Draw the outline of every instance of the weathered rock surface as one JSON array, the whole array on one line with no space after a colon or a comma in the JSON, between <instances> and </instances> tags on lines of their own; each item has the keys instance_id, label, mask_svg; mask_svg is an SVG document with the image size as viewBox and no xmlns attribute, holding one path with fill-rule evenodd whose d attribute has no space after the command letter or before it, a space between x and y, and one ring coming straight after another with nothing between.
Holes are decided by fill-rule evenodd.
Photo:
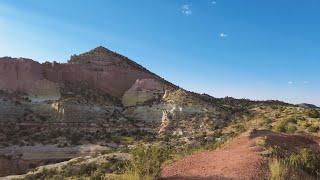
<instances>
[{"instance_id":1,"label":"weathered rock surface","mask_svg":"<svg viewBox=\"0 0 320 180\"><path fill-rule=\"evenodd\" d=\"M12 92L17 91L40 98L47 96L55 99L59 99L59 88L63 87L65 83L70 83L87 82L91 88L100 90L109 95L121 98L124 93L135 83L137 79L156 79L162 83L167 83L158 76L150 72L141 66L132 61L127 58L102 47L98 47L86 53L72 56L69 62L60 64L55 62L51 63L48 62L41 64L33 60L20 58L19 59L6 57L4 58L0 58L0 89Z\"/></svg>"},{"instance_id":2,"label":"weathered rock surface","mask_svg":"<svg viewBox=\"0 0 320 180\"><path fill-rule=\"evenodd\" d=\"M154 79L137 79L133 86L128 90L125 93L122 98L122 102L124 106L131 106L140 105L151 101L160 100L163 95L164 94L166 89L169 89L169 87L164 85L164 84Z\"/></svg>"},{"instance_id":3,"label":"weathered rock surface","mask_svg":"<svg viewBox=\"0 0 320 180\"><path fill-rule=\"evenodd\" d=\"M42 65L32 60L28 59L0 58L0 89L11 92L18 92L25 93L29 95L36 100L46 100L47 98L52 99L59 99L60 95L59 91L58 84L44 78Z\"/></svg>"},{"instance_id":4,"label":"weathered rock surface","mask_svg":"<svg viewBox=\"0 0 320 180\"><path fill-rule=\"evenodd\" d=\"M96 145L84 145L80 146L59 148L52 145L46 146L22 146L24 147L13 146L1 149L0 150L0 177L5 175L12 174L20 174L25 173L29 170L38 166L43 165L65 161L76 157L83 156L91 155L104 150L108 150L109 148Z\"/></svg>"},{"instance_id":5,"label":"weathered rock surface","mask_svg":"<svg viewBox=\"0 0 320 180\"><path fill-rule=\"evenodd\" d=\"M99 47L91 51L83 54L72 56L69 62L65 64L61 64L55 63L52 64L48 63L44 64L44 71L45 77L49 80L53 82L60 83L68 82L73 83L85 81L88 82L90 87L101 90L106 93L116 97L121 98L125 91L126 91L134 84L137 79L143 79L147 78L160 79L157 75L152 74L141 66L126 58L108 50L102 47Z\"/></svg>"}]
</instances>

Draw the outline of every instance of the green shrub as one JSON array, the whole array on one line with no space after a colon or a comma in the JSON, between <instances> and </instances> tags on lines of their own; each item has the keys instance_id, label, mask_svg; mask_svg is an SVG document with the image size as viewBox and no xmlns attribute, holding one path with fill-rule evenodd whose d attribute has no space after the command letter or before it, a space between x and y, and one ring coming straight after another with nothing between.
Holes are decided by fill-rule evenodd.
<instances>
[{"instance_id":1,"label":"green shrub","mask_svg":"<svg viewBox=\"0 0 320 180\"><path fill-rule=\"evenodd\" d=\"M267 144L266 139L262 138L260 138L256 140L256 145L263 148L267 147Z\"/></svg>"},{"instance_id":2,"label":"green shrub","mask_svg":"<svg viewBox=\"0 0 320 180\"><path fill-rule=\"evenodd\" d=\"M245 131L246 129L244 125L245 124L237 123L239 124L235 124L233 127L237 130L236 131L240 133Z\"/></svg>"},{"instance_id":3,"label":"green shrub","mask_svg":"<svg viewBox=\"0 0 320 180\"><path fill-rule=\"evenodd\" d=\"M319 111L315 109L310 109L312 110L308 110L306 113L306 115L310 117L311 118L318 118L320 115Z\"/></svg>"},{"instance_id":4,"label":"green shrub","mask_svg":"<svg viewBox=\"0 0 320 180\"><path fill-rule=\"evenodd\" d=\"M279 133L281 132L285 132L286 122L282 120L283 121L280 121L275 127L274 125L274 130Z\"/></svg>"},{"instance_id":5,"label":"green shrub","mask_svg":"<svg viewBox=\"0 0 320 180\"><path fill-rule=\"evenodd\" d=\"M37 173L27 174L27 176L22 179L29 180L46 179L58 179L62 176L58 176L59 174L58 170L56 169L48 169L44 168L41 172Z\"/></svg>"},{"instance_id":6,"label":"green shrub","mask_svg":"<svg viewBox=\"0 0 320 180\"><path fill-rule=\"evenodd\" d=\"M264 118L261 123L260 126L261 126L267 129L271 129L272 127L271 122L272 124L272 120L269 118Z\"/></svg>"},{"instance_id":7,"label":"green shrub","mask_svg":"<svg viewBox=\"0 0 320 180\"><path fill-rule=\"evenodd\" d=\"M289 117L291 118L284 119L279 122L274 128L275 131L278 132L294 133L297 129L295 125L293 125L297 123L297 119L293 117Z\"/></svg>"},{"instance_id":8,"label":"green shrub","mask_svg":"<svg viewBox=\"0 0 320 180\"><path fill-rule=\"evenodd\" d=\"M291 123L296 124L297 122L297 117L290 117L286 119L285 120L286 123Z\"/></svg>"},{"instance_id":9,"label":"green shrub","mask_svg":"<svg viewBox=\"0 0 320 180\"><path fill-rule=\"evenodd\" d=\"M319 126L316 125L312 125L308 127L308 131L314 133L318 132L319 130Z\"/></svg>"},{"instance_id":10,"label":"green shrub","mask_svg":"<svg viewBox=\"0 0 320 180\"><path fill-rule=\"evenodd\" d=\"M90 178L90 180L104 180L105 178L105 172L102 171L98 169L98 170L95 171L91 173Z\"/></svg>"},{"instance_id":11,"label":"green shrub","mask_svg":"<svg viewBox=\"0 0 320 180\"><path fill-rule=\"evenodd\" d=\"M135 172L134 172L130 170L129 170L124 173L125 174L117 175L111 174L106 177L105 179L110 180L154 180L154 178L149 176L144 176L143 179Z\"/></svg>"},{"instance_id":12,"label":"green shrub","mask_svg":"<svg viewBox=\"0 0 320 180\"><path fill-rule=\"evenodd\" d=\"M273 180L284 180L288 178L289 174L289 168L282 163L277 159L273 159L273 160L269 162L270 179Z\"/></svg>"},{"instance_id":13,"label":"green shrub","mask_svg":"<svg viewBox=\"0 0 320 180\"><path fill-rule=\"evenodd\" d=\"M286 164L284 161L277 159L273 159L269 162L270 180L311 180L315 179L302 171L298 169L295 169Z\"/></svg>"},{"instance_id":14,"label":"green shrub","mask_svg":"<svg viewBox=\"0 0 320 180\"><path fill-rule=\"evenodd\" d=\"M320 178L320 155L308 149L304 148L299 151L300 152L296 154L292 154L286 161L290 166L296 169L300 169L309 174Z\"/></svg>"},{"instance_id":15,"label":"green shrub","mask_svg":"<svg viewBox=\"0 0 320 180\"><path fill-rule=\"evenodd\" d=\"M90 175L92 175L90 174L97 170L98 166L94 163L90 163L88 164L82 164L80 165L80 169L78 175L81 176L88 175L86 176Z\"/></svg>"},{"instance_id":16,"label":"green shrub","mask_svg":"<svg viewBox=\"0 0 320 180\"><path fill-rule=\"evenodd\" d=\"M168 151L164 148L157 145L148 146L141 144L139 144L132 152L132 156L131 167L132 171L139 175L140 179L145 179L145 177L152 177L154 178L159 177L161 171L161 167L164 162L168 159L169 155Z\"/></svg>"},{"instance_id":17,"label":"green shrub","mask_svg":"<svg viewBox=\"0 0 320 180\"><path fill-rule=\"evenodd\" d=\"M276 113L275 115L275 119L276 117L277 119L281 117L281 114L280 113Z\"/></svg>"},{"instance_id":18,"label":"green shrub","mask_svg":"<svg viewBox=\"0 0 320 180\"><path fill-rule=\"evenodd\" d=\"M297 131L297 127L294 125L290 123L291 124L287 124L287 126L285 126L286 133L292 134L296 132Z\"/></svg>"},{"instance_id":19,"label":"green shrub","mask_svg":"<svg viewBox=\"0 0 320 180\"><path fill-rule=\"evenodd\" d=\"M288 150L285 149L281 147L276 145L277 146L273 146L271 149L271 156L275 158L280 159L286 157L288 153Z\"/></svg>"}]
</instances>

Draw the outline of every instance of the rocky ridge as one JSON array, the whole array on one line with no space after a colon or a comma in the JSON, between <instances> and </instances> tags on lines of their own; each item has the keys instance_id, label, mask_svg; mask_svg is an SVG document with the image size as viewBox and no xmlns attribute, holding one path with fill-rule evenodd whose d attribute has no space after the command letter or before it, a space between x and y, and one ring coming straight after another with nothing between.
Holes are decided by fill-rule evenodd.
<instances>
[{"instance_id":1,"label":"rocky ridge","mask_svg":"<svg viewBox=\"0 0 320 180\"><path fill-rule=\"evenodd\" d=\"M241 122L255 116L258 112L252 109L259 105L289 107L294 105L276 101L255 101L234 99L229 97L220 99L187 91L167 81L127 58L103 47L98 47L90 51L79 55L73 55L67 63L47 62L41 64L33 60L21 58L0 58L0 126L0 162L8 163L8 166L0 166L0 176L16 174L22 174L35 167L100 152L107 149L114 151L130 148L141 141L147 143L164 142L173 147L192 146L201 142L215 141L216 137L221 135L221 129L235 122ZM31 150L40 154L52 153L51 157L41 156L37 159L27 157ZM84 146L95 151L86 151L86 154L76 149ZM102 148L94 148L98 146Z\"/></svg>"},{"instance_id":2,"label":"rocky ridge","mask_svg":"<svg viewBox=\"0 0 320 180\"><path fill-rule=\"evenodd\" d=\"M23 155L28 152L23 152L24 147L35 147L39 145L47 146L68 147L83 144L97 144L108 147L115 148L123 147L140 139L155 139L167 134L187 136L196 133L200 130L212 129L217 124L227 119L228 111L221 109L217 112L217 107L211 104L168 82L131 60L103 47L98 47L90 51L79 55L73 55L67 63L47 62L41 64L30 59L5 57L0 59L0 121L2 128L0 132L0 147L9 148L17 145L21 147L19 153ZM0 169L0 176L17 173L16 167L21 165L22 159L18 159L15 164ZM38 162L53 162L45 159L32 162L25 167L43 165ZM2 155L2 161L9 161L13 156ZM125 140L129 136L134 140ZM76 152L71 152L77 155L82 155ZM23 168L22 173L29 168ZM57 161L64 158L58 157ZM66 155L65 159L71 158Z\"/></svg>"}]
</instances>

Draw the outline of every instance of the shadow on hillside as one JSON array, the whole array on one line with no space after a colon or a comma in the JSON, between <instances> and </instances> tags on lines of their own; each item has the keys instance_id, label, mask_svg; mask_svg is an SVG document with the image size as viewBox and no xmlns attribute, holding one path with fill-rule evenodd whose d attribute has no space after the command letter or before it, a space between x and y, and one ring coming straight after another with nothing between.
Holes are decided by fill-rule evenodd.
<instances>
[{"instance_id":1,"label":"shadow on hillside","mask_svg":"<svg viewBox=\"0 0 320 180\"><path fill-rule=\"evenodd\" d=\"M158 180L230 180L233 178L226 178L222 176L218 176L202 177L197 177L181 176L176 176L172 177L161 178Z\"/></svg>"},{"instance_id":2,"label":"shadow on hillside","mask_svg":"<svg viewBox=\"0 0 320 180\"><path fill-rule=\"evenodd\" d=\"M293 135L282 133L276 133L269 130L255 130L251 132L250 131L249 138L252 139L259 137L264 137L266 141L269 146L277 146L294 151L299 150L297 149L308 147L320 152L319 139L318 141L315 137L305 134L293 134Z\"/></svg>"},{"instance_id":3,"label":"shadow on hillside","mask_svg":"<svg viewBox=\"0 0 320 180\"><path fill-rule=\"evenodd\" d=\"M267 136L270 135L275 134L275 133L269 130L252 130L249 135L250 140L251 139L259 137Z\"/></svg>"}]
</instances>

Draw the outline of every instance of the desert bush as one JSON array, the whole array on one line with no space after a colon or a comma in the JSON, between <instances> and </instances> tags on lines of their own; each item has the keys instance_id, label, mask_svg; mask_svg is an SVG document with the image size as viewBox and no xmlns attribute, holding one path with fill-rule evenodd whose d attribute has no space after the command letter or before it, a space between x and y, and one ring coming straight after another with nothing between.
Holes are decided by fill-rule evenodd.
<instances>
[{"instance_id":1,"label":"desert bush","mask_svg":"<svg viewBox=\"0 0 320 180\"><path fill-rule=\"evenodd\" d=\"M306 114L308 117L313 118L318 118L320 115L319 111L315 109L311 109L307 111Z\"/></svg>"},{"instance_id":2,"label":"desert bush","mask_svg":"<svg viewBox=\"0 0 320 180\"><path fill-rule=\"evenodd\" d=\"M127 164L128 166L128 161L126 160L119 159L115 157L108 157L105 159L109 162L102 163L98 168L97 171L100 171L106 173L115 173L117 174L124 173L126 169Z\"/></svg>"},{"instance_id":3,"label":"desert bush","mask_svg":"<svg viewBox=\"0 0 320 180\"><path fill-rule=\"evenodd\" d=\"M237 124L236 124L232 127L236 129L237 130L235 131L240 133L245 131L246 129L244 125L244 124L239 123Z\"/></svg>"},{"instance_id":4,"label":"desert bush","mask_svg":"<svg viewBox=\"0 0 320 180\"><path fill-rule=\"evenodd\" d=\"M281 132L285 132L286 122L282 120L283 121L280 121L275 127L274 125L274 130L279 133Z\"/></svg>"},{"instance_id":5,"label":"desert bush","mask_svg":"<svg viewBox=\"0 0 320 180\"><path fill-rule=\"evenodd\" d=\"M291 134L295 133L297 131L297 127L294 125L290 123L286 125L285 128L285 132Z\"/></svg>"},{"instance_id":6,"label":"desert bush","mask_svg":"<svg viewBox=\"0 0 320 180\"><path fill-rule=\"evenodd\" d=\"M320 178L320 155L308 149L304 148L297 152L299 153L293 154L288 158L286 160L287 164L296 169L300 169L309 174L316 177Z\"/></svg>"},{"instance_id":7,"label":"desert bush","mask_svg":"<svg viewBox=\"0 0 320 180\"><path fill-rule=\"evenodd\" d=\"M169 154L165 147L161 147L158 145L154 145L146 146L148 145L138 144L134 150L133 148L132 154L131 167L131 171L138 175L141 179L145 179L147 177L151 177L155 178L159 176L161 171L161 167L164 162L169 158Z\"/></svg>"},{"instance_id":8,"label":"desert bush","mask_svg":"<svg viewBox=\"0 0 320 180\"><path fill-rule=\"evenodd\" d=\"M262 138L258 138L256 141L256 145L260 147L266 147L267 145L266 139Z\"/></svg>"},{"instance_id":9,"label":"desert bush","mask_svg":"<svg viewBox=\"0 0 320 180\"><path fill-rule=\"evenodd\" d=\"M272 120L269 118L263 118L263 119L260 124L260 126L261 126L267 129L271 129L272 127L271 122L272 124Z\"/></svg>"},{"instance_id":10,"label":"desert bush","mask_svg":"<svg viewBox=\"0 0 320 180\"><path fill-rule=\"evenodd\" d=\"M57 169L48 169L44 168L41 172L29 174L25 177L23 178L26 180L30 180L47 179L59 179L60 176L56 176L60 174L59 173Z\"/></svg>"},{"instance_id":11,"label":"desert bush","mask_svg":"<svg viewBox=\"0 0 320 180\"><path fill-rule=\"evenodd\" d=\"M277 146L272 146L270 150L271 152L271 157L273 157L279 159L285 158L288 154L289 153L287 149L285 149L282 147L275 145Z\"/></svg>"},{"instance_id":12,"label":"desert bush","mask_svg":"<svg viewBox=\"0 0 320 180\"><path fill-rule=\"evenodd\" d=\"M312 180L316 179L312 177L300 170L295 169L291 167L281 160L277 159L273 159L269 162L270 180Z\"/></svg>"},{"instance_id":13,"label":"desert bush","mask_svg":"<svg viewBox=\"0 0 320 180\"><path fill-rule=\"evenodd\" d=\"M293 117L289 117L286 119L285 120L286 123L291 123L296 124L297 123L297 119L299 118L295 117L291 116Z\"/></svg>"},{"instance_id":14,"label":"desert bush","mask_svg":"<svg viewBox=\"0 0 320 180\"><path fill-rule=\"evenodd\" d=\"M273 179L280 179L278 180L287 179L311 179L320 178L320 155L314 151L304 148L299 151L300 152L294 153L289 153L286 150L279 147L274 147L272 154L273 159L269 162L270 178Z\"/></svg>"},{"instance_id":15,"label":"desert bush","mask_svg":"<svg viewBox=\"0 0 320 180\"><path fill-rule=\"evenodd\" d=\"M280 113L276 113L275 115L275 119L276 117L277 119L281 117L281 114Z\"/></svg>"},{"instance_id":16,"label":"desert bush","mask_svg":"<svg viewBox=\"0 0 320 180\"><path fill-rule=\"evenodd\" d=\"M90 178L90 180L104 180L105 178L105 172L99 169L91 173Z\"/></svg>"},{"instance_id":17,"label":"desert bush","mask_svg":"<svg viewBox=\"0 0 320 180\"><path fill-rule=\"evenodd\" d=\"M293 125L297 123L297 119L294 117L289 117L289 118L281 120L274 128L275 131L277 132L281 132L294 133L297 129L295 125Z\"/></svg>"},{"instance_id":18,"label":"desert bush","mask_svg":"<svg viewBox=\"0 0 320 180\"><path fill-rule=\"evenodd\" d=\"M87 175L87 176L96 171L98 167L95 163L90 163L88 164L82 164L80 165L80 169L78 175L81 176Z\"/></svg>"},{"instance_id":19,"label":"desert bush","mask_svg":"<svg viewBox=\"0 0 320 180\"><path fill-rule=\"evenodd\" d=\"M316 125L312 125L308 127L308 131L314 133L318 132L319 130L319 126Z\"/></svg>"},{"instance_id":20,"label":"desert bush","mask_svg":"<svg viewBox=\"0 0 320 180\"><path fill-rule=\"evenodd\" d=\"M284 180L288 178L289 174L289 170L287 166L286 166L277 159L272 159L269 163L270 179L273 180Z\"/></svg>"},{"instance_id":21,"label":"desert bush","mask_svg":"<svg viewBox=\"0 0 320 180\"><path fill-rule=\"evenodd\" d=\"M152 180L155 178L148 176L144 176L142 179L136 172L129 170L127 171L123 174L119 175L115 175L113 174L107 175L105 179L110 180Z\"/></svg>"}]
</instances>

